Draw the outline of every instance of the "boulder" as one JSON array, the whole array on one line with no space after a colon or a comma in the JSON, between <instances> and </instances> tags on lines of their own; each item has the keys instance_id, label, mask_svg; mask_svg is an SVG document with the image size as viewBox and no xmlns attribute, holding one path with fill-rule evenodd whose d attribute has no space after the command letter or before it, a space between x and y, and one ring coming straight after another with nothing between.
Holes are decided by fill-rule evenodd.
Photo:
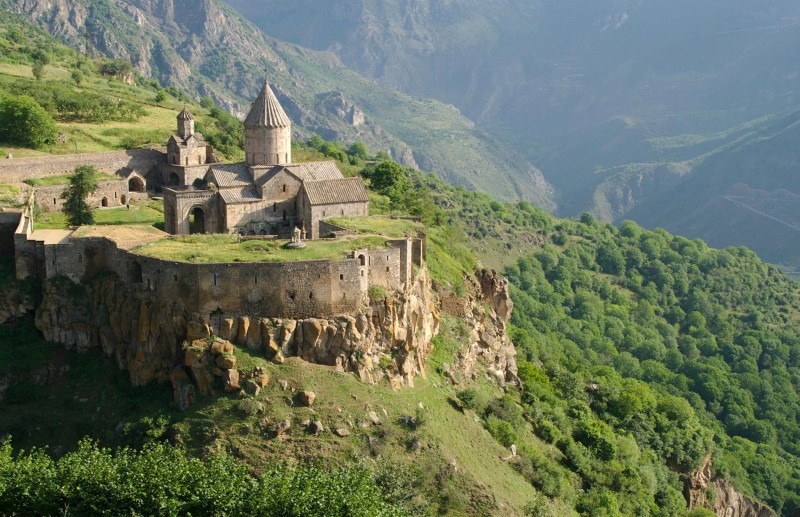
<instances>
[{"instance_id":1,"label":"boulder","mask_svg":"<svg viewBox=\"0 0 800 517\"><path fill-rule=\"evenodd\" d=\"M350 435L350 430L344 427L338 427L334 432L337 436L341 437L345 437Z\"/></svg>"},{"instance_id":2,"label":"boulder","mask_svg":"<svg viewBox=\"0 0 800 517\"><path fill-rule=\"evenodd\" d=\"M184 360L184 364L189 367L202 363L205 358L206 354L206 349L202 347L193 345L185 350Z\"/></svg>"},{"instance_id":3,"label":"boulder","mask_svg":"<svg viewBox=\"0 0 800 517\"><path fill-rule=\"evenodd\" d=\"M169 377L173 388L173 394L176 405L180 411L184 411L190 407L195 401L195 394L194 387L190 381L186 371L181 367L177 367L172 370Z\"/></svg>"},{"instance_id":4,"label":"boulder","mask_svg":"<svg viewBox=\"0 0 800 517\"><path fill-rule=\"evenodd\" d=\"M235 355L231 354L225 354L217 357L216 361L216 365L223 370L227 370L235 368L237 364L237 360Z\"/></svg>"},{"instance_id":5,"label":"boulder","mask_svg":"<svg viewBox=\"0 0 800 517\"><path fill-rule=\"evenodd\" d=\"M210 329L207 324L199 321L189 321L186 328L187 340L191 342L196 340L207 339L210 335Z\"/></svg>"},{"instance_id":6,"label":"boulder","mask_svg":"<svg viewBox=\"0 0 800 517\"><path fill-rule=\"evenodd\" d=\"M262 388L252 379L248 379L244 384L243 388L246 393L251 396L254 397L258 396Z\"/></svg>"},{"instance_id":7,"label":"boulder","mask_svg":"<svg viewBox=\"0 0 800 517\"><path fill-rule=\"evenodd\" d=\"M374 411L370 411L368 414L369 419L372 424L378 426L382 425L382 421Z\"/></svg>"},{"instance_id":8,"label":"boulder","mask_svg":"<svg viewBox=\"0 0 800 517\"><path fill-rule=\"evenodd\" d=\"M226 392L231 392L240 389L240 375L238 370L236 368L225 371L223 376L224 388Z\"/></svg>"},{"instance_id":9,"label":"boulder","mask_svg":"<svg viewBox=\"0 0 800 517\"><path fill-rule=\"evenodd\" d=\"M261 389L267 386L269 378L266 372L260 367L256 367L253 374L252 379Z\"/></svg>"},{"instance_id":10,"label":"boulder","mask_svg":"<svg viewBox=\"0 0 800 517\"><path fill-rule=\"evenodd\" d=\"M316 435L319 435L324 432L324 427L321 421L317 420L313 422L312 422L308 428L309 433Z\"/></svg>"},{"instance_id":11,"label":"boulder","mask_svg":"<svg viewBox=\"0 0 800 517\"><path fill-rule=\"evenodd\" d=\"M286 391L288 388L288 382L285 380L278 380L278 383L282 391Z\"/></svg>"},{"instance_id":12,"label":"boulder","mask_svg":"<svg viewBox=\"0 0 800 517\"><path fill-rule=\"evenodd\" d=\"M234 349L233 345L229 341L217 339L211 346L211 351L212 355L217 356L234 353Z\"/></svg>"},{"instance_id":13,"label":"boulder","mask_svg":"<svg viewBox=\"0 0 800 517\"><path fill-rule=\"evenodd\" d=\"M297 394L297 398L300 404L306 407L311 407L314 403L316 398L316 394L311 391L303 391Z\"/></svg>"},{"instance_id":14,"label":"boulder","mask_svg":"<svg viewBox=\"0 0 800 517\"><path fill-rule=\"evenodd\" d=\"M277 438L283 437L291 428L291 420L287 419L277 423L275 427L275 434Z\"/></svg>"}]
</instances>

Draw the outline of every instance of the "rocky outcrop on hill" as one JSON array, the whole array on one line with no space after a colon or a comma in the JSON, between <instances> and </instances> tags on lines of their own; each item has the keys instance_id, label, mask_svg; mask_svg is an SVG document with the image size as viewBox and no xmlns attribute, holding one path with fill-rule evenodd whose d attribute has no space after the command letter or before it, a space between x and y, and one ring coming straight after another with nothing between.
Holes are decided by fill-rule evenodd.
<instances>
[{"instance_id":1,"label":"rocky outcrop on hill","mask_svg":"<svg viewBox=\"0 0 800 517\"><path fill-rule=\"evenodd\" d=\"M702 508L711 509L718 517L775 517L776 513L770 508L740 493L725 479L713 477L711 456L707 456L699 469L684 478L685 487L684 494L691 510Z\"/></svg>"},{"instance_id":2,"label":"rocky outcrop on hill","mask_svg":"<svg viewBox=\"0 0 800 517\"><path fill-rule=\"evenodd\" d=\"M298 357L313 363L334 366L343 371L357 374L363 381L372 383L387 377L396 386L412 384L415 376L424 374L424 360L430 351L432 338L438 333L439 316L427 271L422 269L408 291L391 293L384 299L367 302L354 314L340 315L331 319L269 319L251 315L209 318L189 313L181 304L165 303L148 291L133 290L113 276L80 287L62 279L46 282L43 288L43 300L36 312L36 325L46 339L80 350L99 347L129 374L132 384L139 386L155 381L180 383L184 378L174 367L181 366L202 393L210 392L205 386L214 380L197 373L207 368L193 368L204 359L216 358L210 373L232 385L241 381L230 373L236 369L236 360L231 350L222 350L207 356L195 344L215 336L263 354L270 360L281 362L287 357ZM193 343L185 350L181 347L184 342ZM181 398L190 397L183 391Z\"/></svg>"},{"instance_id":3,"label":"rocky outcrop on hill","mask_svg":"<svg viewBox=\"0 0 800 517\"><path fill-rule=\"evenodd\" d=\"M475 277L464 280L469 294L465 297L458 297L446 292L441 287L443 311L457 317L462 318L468 332L464 345L458 353L456 363L449 373L451 380L457 382L477 377L481 364L501 383L517 383L516 349L505 331L510 320L513 307L508 288L508 281L495 271L482 270L476 272Z\"/></svg>"},{"instance_id":4,"label":"rocky outcrop on hill","mask_svg":"<svg viewBox=\"0 0 800 517\"><path fill-rule=\"evenodd\" d=\"M5 287L0 295L0 324L5 323L15 318L20 318L32 311L35 307L33 297L21 290L19 285L13 283Z\"/></svg>"}]
</instances>

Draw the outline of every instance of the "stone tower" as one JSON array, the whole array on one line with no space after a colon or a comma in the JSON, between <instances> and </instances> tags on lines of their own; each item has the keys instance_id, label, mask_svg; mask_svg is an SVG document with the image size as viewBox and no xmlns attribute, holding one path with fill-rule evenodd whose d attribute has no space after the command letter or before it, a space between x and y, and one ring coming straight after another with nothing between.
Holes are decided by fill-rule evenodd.
<instances>
[{"instance_id":1,"label":"stone tower","mask_svg":"<svg viewBox=\"0 0 800 517\"><path fill-rule=\"evenodd\" d=\"M291 122L270 87L266 81L244 122L246 163L251 166L286 164L291 163Z\"/></svg>"},{"instance_id":2,"label":"stone tower","mask_svg":"<svg viewBox=\"0 0 800 517\"><path fill-rule=\"evenodd\" d=\"M185 139L194 134L194 119L191 113L185 108L179 113L177 117L178 133L179 136Z\"/></svg>"}]
</instances>

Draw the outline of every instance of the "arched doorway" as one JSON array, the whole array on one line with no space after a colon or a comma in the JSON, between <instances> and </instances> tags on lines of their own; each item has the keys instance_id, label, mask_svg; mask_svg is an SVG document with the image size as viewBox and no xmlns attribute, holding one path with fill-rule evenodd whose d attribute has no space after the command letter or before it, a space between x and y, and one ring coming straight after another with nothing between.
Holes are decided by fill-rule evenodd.
<instances>
[{"instance_id":1,"label":"arched doorway","mask_svg":"<svg viewBox=\"0 0 800 517\"><path fill-rule=\"evenodd\" d=\"M205 222L205 213L201 207L195 207L190 211L189 220L189 229L191 234L202 234L206 233Z\"/></svg>"},{"instance_id":2,"label":"arched doorway","mask_svg":"<svg viewBox=\"0 0 800 517\"><path fill-rule=\"evenodd\" d=\"M144 192L145 188L144 183L141 178L134 176L129 179L128 183L129 191L132 192Z\"/></svg>"},{"instance_id":3,"label":"arched doorway","mask_svg":"<svg viewBox=\"0 0 800 517\"><path fill-rule=\"evenodd\" d=\"M124 195L123 194L120 198L120 201L121 205L126 205L127 197Z\"/></svg>"},{"instance_id":4,"label":"arched doorway","mask_svg":"<svg viewBox=\"0 0 800 517\"><path fill-rule=\"evenodd\" d=\"M104 207L108 207L108 199L107 197L103 197L101 201L101 206Z\"/></svg>"},{"instance_id":5,"label":"arched doorway","mask_svg":"<svg viewBox=\"0 0 800 517\"><path fill-rule=\"evenodd\" d=\"M180 185L180 178L178 174L174 172L173 172L169 175L168 182L168 186L176 186Z\"/></svg>"}]
</instances>

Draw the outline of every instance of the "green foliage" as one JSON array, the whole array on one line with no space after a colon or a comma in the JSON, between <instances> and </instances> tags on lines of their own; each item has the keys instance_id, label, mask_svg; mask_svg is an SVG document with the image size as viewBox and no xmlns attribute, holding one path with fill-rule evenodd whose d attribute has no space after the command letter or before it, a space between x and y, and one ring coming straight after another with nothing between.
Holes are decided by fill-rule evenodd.
<instances>
[{"instance_id":1,"label":"green foliage","mask_svg":"<svg viewBox=\"0 0 800 517\"><path fill-rule=\"evenodd\" d=\"M308 465L295 468L273 467L257 478L249 474L244 465L229 456L215 456L205 461L187 458L183 451L165 444L148 444L140 451L121 449L115 454L88 441L82 441L77 449L54 462L40 449L14 455L9 442L0 446L0 506L4 513L22 515L56 515L68 511L79 515L117 513L137 515L282 515L293 516L316 515L347 516L408 515L400 504L387 502L371 473L363 467L336 468ZM392 488L383 475L383 487ZM389 492L390 497L397 501L397 493Z\"/></svg>"},{"instance_id":2,"label":"green foliage","mask_svg":"<svg viewBox=\"0 0 800 517\"><path fill-rule=\"evenodd\" d=\"M51 116L32 97L25 95L12 95L0 93L0 140L25 147L38 148L55 141L57 130L55 122Z\"/></svg>"},{"instance_id":3,"label":"green foliage","mask_svg":"<svg viewBox=\"0 0 800 517\"><path fill-rule=\"evenodd\" d=\"M628 487L623 492L614 480L626 477L640 492L639 499L661 507L673 504L676 485L662 474L664 484L645 484L641 469L663 472L664 464L683 472L694 469L713 449L719 469L735 484L787 515L796 509L800 475L799 422L800 396L795 389L800 362L800 336L796 329L796 311L800 306L796 286L776 269L762 263L747 249L712 250L697 242L670 235L661 230L649 232L627 221L618 232L586 215L579 222L561 221L557 228L563 250L547 245L533 256L524 258L507 270L515 303L511 333L522 357L543 362L543 369L520 360L521 400L537 436L560 447L570 469L596 488L582 496L577 508L586 514L592 508L606 507L605 514L630 514L635 506Z\"/></svg>"},{"instance_id":4,"label":"green foliage","mask_svg":"<svg viewBox=\"0 0 800 517\"><path fill-rule=\"evenodd\" d=\"M76 168L73 174L70 178L70 183L61 196L65 201L63 211L67 218L67 222L71 226L89 225L94 223L94 217L91 208L86 200L97 188L97 172L93 166L84 165Z\"/></svg>"}]
</instances>

